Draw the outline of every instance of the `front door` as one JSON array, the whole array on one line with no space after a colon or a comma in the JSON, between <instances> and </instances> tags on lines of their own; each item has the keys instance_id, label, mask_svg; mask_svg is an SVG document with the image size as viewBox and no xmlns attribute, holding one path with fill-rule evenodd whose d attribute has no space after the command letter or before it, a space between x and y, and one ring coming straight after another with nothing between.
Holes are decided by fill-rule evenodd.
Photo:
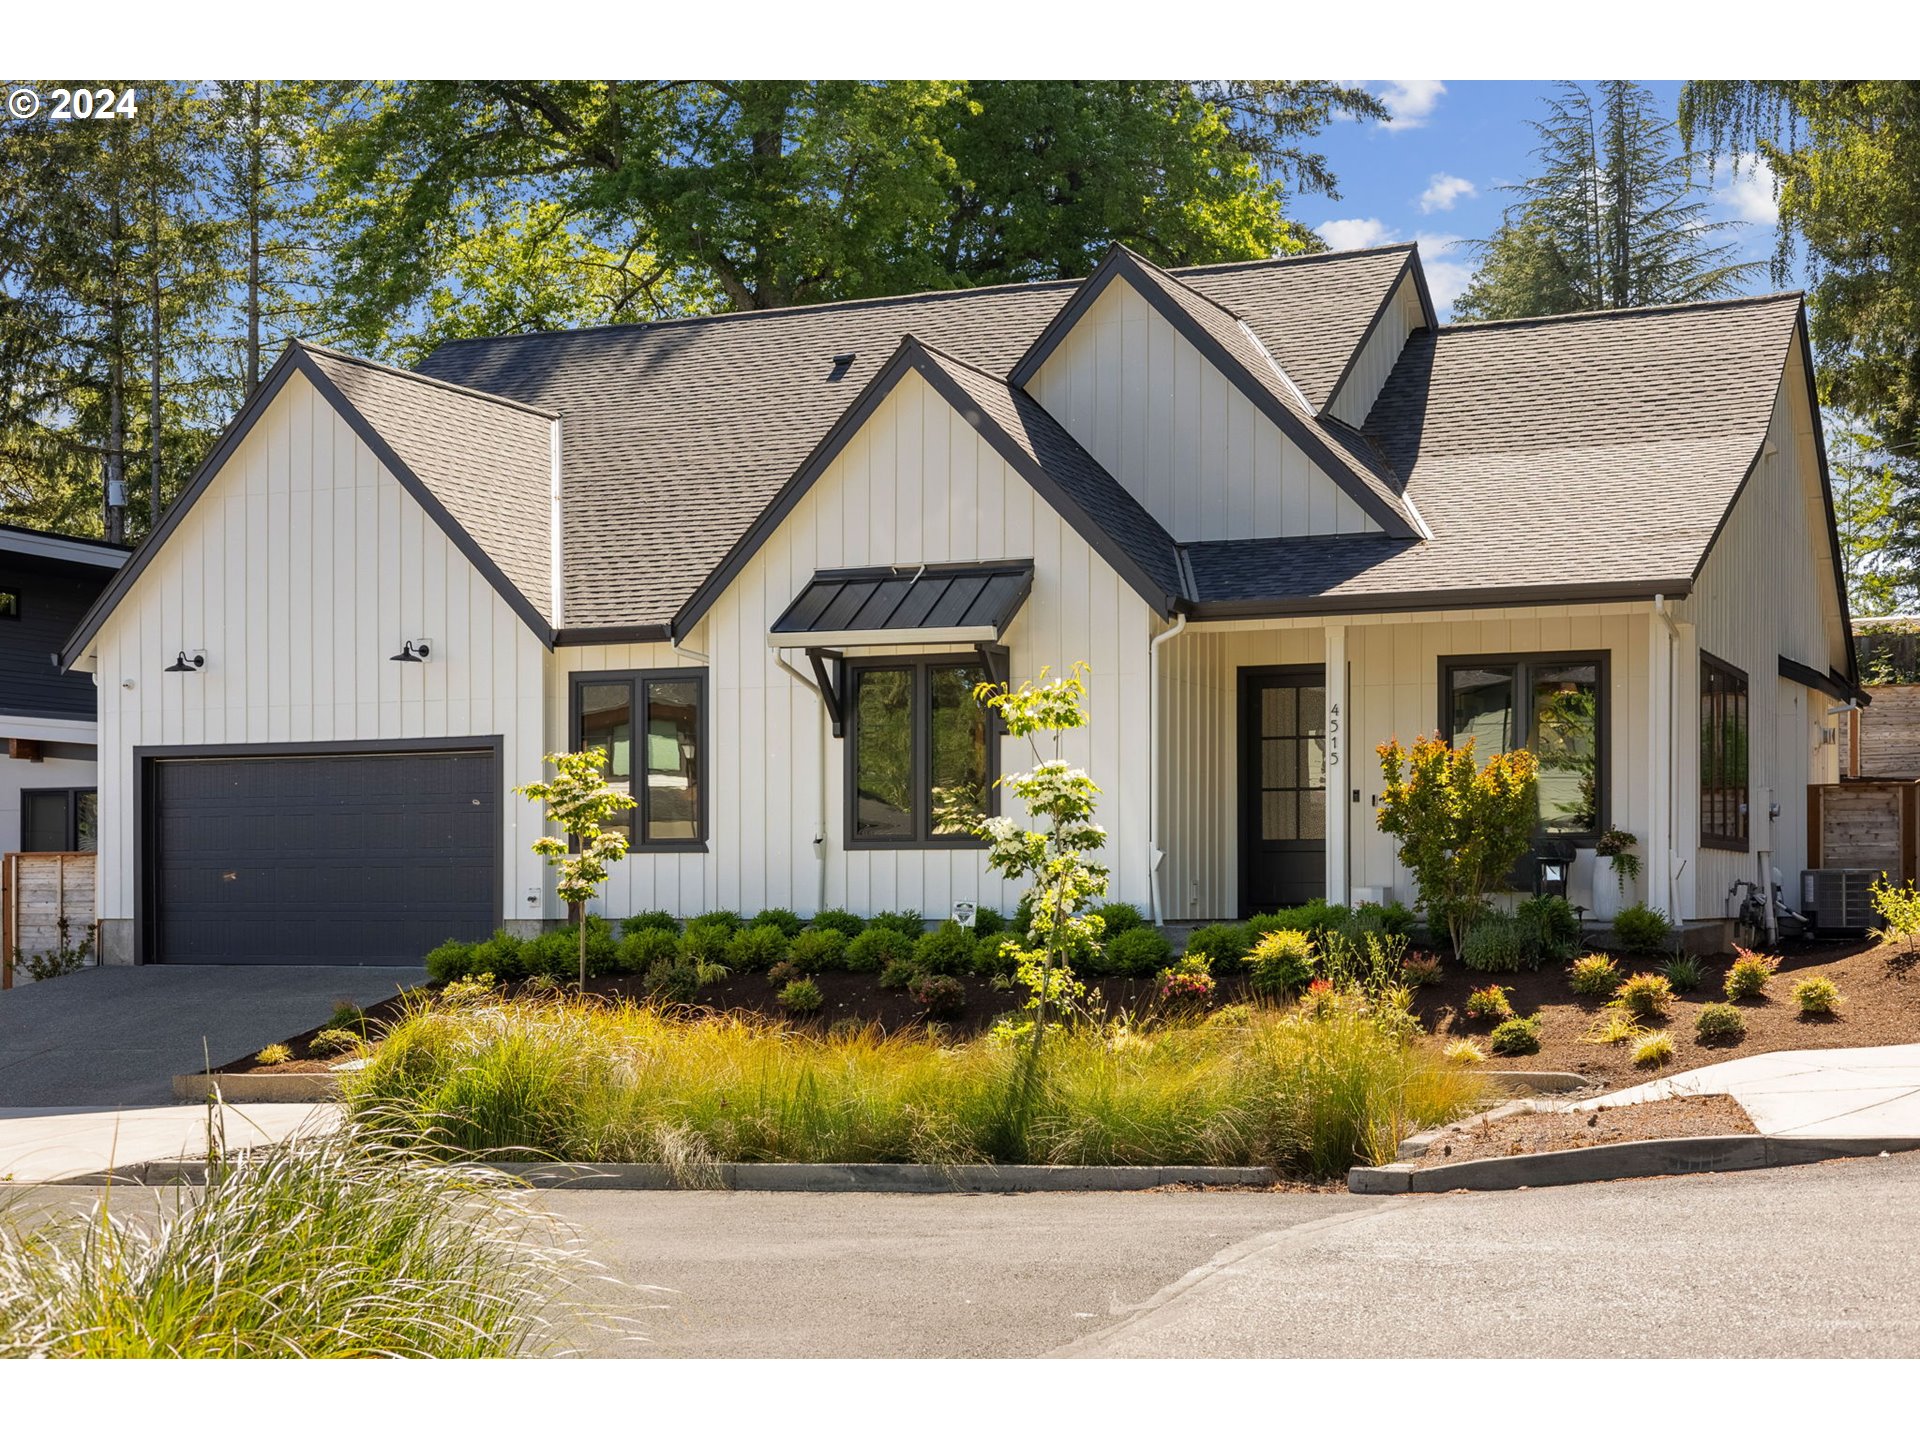
<instances>
[{"instance_id":1,"label":"front door","mask_svg":"<svg viewBox=\"0 0 1920 1440\"><path fill-rule=\"evenodd\" d=\"M1300 904L1325 895L1326 775L1326 697L1324 671L1320 666L1240 670L1240 736L1241 854L1240 912L1244 917Z\"/></svg>"}]
</instances>

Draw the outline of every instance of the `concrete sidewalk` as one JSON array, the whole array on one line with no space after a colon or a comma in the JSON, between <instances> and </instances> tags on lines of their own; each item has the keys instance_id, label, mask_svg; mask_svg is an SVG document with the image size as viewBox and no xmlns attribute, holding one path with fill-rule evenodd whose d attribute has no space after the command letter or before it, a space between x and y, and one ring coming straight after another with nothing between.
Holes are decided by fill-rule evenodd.
<instances>
[{"instance_id":1,"label":"concrete sidewalk","mask_svg":"<svg viewBox=\"0 0 1920 1440\"><path fill-rule=\"evenodd\" d=\"M0 1182L43 1183L156 1161L205 1159L208 1115L204 1106L169 1105L115 1110L66 1107L0 1109ZM281 1141L298 1132L328 1130L339 1124L340 1107L330 1104L240 1104L220 1108L225 1148L235 1150Z\"/></svg>"},{"instance_id":2,"label":"concrete sidewalk","mask_svg":"<svg viewBox=\"0 0 1920 1440\"><path fill-rule=\"evenodd\" d=\"M1597 1109L1686 1095L1726 1094L1743 1105L1761 1135L1831 1139L1920 1137L1920 1043L1896 1046L1763 1053L1696 1069L1575 1104L1573 1109Z\"/></svg>"}]
</instances>

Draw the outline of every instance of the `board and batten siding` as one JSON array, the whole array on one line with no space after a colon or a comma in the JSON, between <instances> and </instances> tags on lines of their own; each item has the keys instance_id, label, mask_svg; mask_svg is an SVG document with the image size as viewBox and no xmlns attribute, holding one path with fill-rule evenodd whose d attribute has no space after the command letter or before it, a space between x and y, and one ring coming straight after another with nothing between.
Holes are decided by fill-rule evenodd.
<instances>
[{"instance_id":1,"label":"board and batten siding","mask_svg":"<svg viewBox=\"0 0 1920 1440\"><path fill-rule=\"evenodd\" d=\"M114 932L114 959L130 958L135 900L134 748L154 746L223 746L500 735L508 785L540 774L547 652L522 620L302 375L287 382L102 627L91 648L99 698L100 914ZM538 808L511 795L503 797L503 919L536 918L550 906L547 867L527 848L542 827ZM419 666L388 659L409 638L432 639L432 659ZM205 649L203 673L164 674L179 650Z\"/></svg>"},{"instance_id":2,"label":"board and batten siding","mask_svg":"<svg viewBox=\"0 0 1920 1440\"><path fill-rule=\"evenodd\" d=\"M1374 818L1382 778L1374 748L1385 741L1434 734L1440 723L1439 664L1443 656L1605 652L1609 659L1611 823L1645 835L1655 800L1648 774L1650 705L1648 663L1654 618L1647 604L1612 603L1603 605L1347 617L1348 723L1345 735L1346 804L1350 805L1350 885L1390 889L1393 898L1411 904L1418 898L1410 877L1398 861L1396 840L1379 832ZM1204 623L1168 642L1160 702L1166 738L1160 763L1165 804L1163 898L1170 919L1230 918L1239 912L1240 849L1237 697L1240 671L1246 668L1325 665L1327 636L1320 619Z\"/></svg>"},{"instance_id":3,"label":"board and batten siding","mask_svg":"<svg viewBox=\"0 0 1920 1440\"><path fill-rule=\"evenodd\" d=\"M982 849L954 847L846 849L846 740L833 737L818 693L781 665L766 640L772 624L820 568L1030 558L1036 566L1032 593L1005 637L1015 683L1088 661L1091 724L1071 737L1065 754L1102 786L1099 820L1108 828L1113 897L1147 905L1148 645L1155 621L1144 600L923 379L909 373L876 410L723 593L684 647L707 657L711 702L711 837L706 855L638 853L615 865L603 904L608 915L659 907L685 914L719 906L748 914L770 905L810 914L823 905L862 913L910 908L940 918L960 899L1012 911L1020 887L987 872ZM665 645L562 648L557 662L568 671L664 668L703 662ZM1003 738L1001 770L1028 768L1032 756ZM563 684L548 720L553 738L563 740L567 719ZM857 656L913 653L900 646L853 652ZM803 651L787 658L810 677Z\"/></svg>"},{"instance_id":4,"label":"board and batten siding","mask_svg":"<svg viewBox=\"0 0 1920 1440\"><path fill-rule=\"evenodd\" d=\"M1116 279L1078 320L1047 359L1029 386L1035 398L1180 542L1378 531L1380 527L1127 282Z\"/></svg>"},{"instance_id":5,"label":"board and batten siding","mask_svg":"<svg viewBox=\"0 0 1920 1440\"><path fill-rule=\"evenodd\" d=\"M1697 652L1703 651L1746 672L1749 678L1750 798L1771 787L1778 807L1771 864L1780 871L1787 904L1798 906L1799 872L1807 863L1807 786L1840 779L1844 717L1825 713L1839 701L1777 674L1780 656L1820 670L1847 672L1848 635L1835 585L1831 541L1821 488L1815 415L1809 402L1801 349L1795 340L1772 412L1765 449L1706 558L1692 595L1676 609L1693 637L1676 695L1681 756L1690 785L1677 797L1698 829L1699 684ZM1759 879L1756 854L1701 847L1692 899L1696 915L1723 915L1727 891L1736 879Z\"/></svg>"},{"instance_id":6,"label":"board and batten siding","mask_svg":"<svg viewBox=\"0 0 1920 1440\"><path fill-rule=\"evenodd\" d=\"M1401 279L1326 410L1336 418L1357 429L1362 427L1412 332L1426 323L1413 273L1410 269Z\"/></svg>"}]
</instances>

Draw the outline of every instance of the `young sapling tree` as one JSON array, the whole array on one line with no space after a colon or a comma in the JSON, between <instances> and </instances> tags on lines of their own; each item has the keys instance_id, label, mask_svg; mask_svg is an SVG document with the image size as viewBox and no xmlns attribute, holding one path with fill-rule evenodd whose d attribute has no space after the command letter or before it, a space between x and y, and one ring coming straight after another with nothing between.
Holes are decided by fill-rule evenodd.
<instances>
[{"instance_id":1,"label":"young sapling tree","mask_svg":"<svg viewBox=\"0 0 1920 1440\"><path fill-rule=\"evenodd\" d=\"M544 761L556 771L553 779L515 787L515 793L546 805L548 822L557 826L568 839L542 834L530 847L558 870L558 894L568 903L579 933L579 987L584 994L587 978L587 936L586 907L608 878L608 864L625 857L629 844L623 835L602 827L619 812L636 806L633 796L610 785L605 778L606 750L595 746L581 752L548 754Z\"/></svg>"}]
</instances>

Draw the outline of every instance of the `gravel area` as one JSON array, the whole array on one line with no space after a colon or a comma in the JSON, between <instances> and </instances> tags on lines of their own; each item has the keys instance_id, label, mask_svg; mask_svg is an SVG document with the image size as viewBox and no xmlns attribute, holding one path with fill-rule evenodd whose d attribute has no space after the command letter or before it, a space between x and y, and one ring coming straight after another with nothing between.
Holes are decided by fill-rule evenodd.
<instances>
[{"instance_id":1,"label":"gravel area","mask_svg":"<svg viewBox=\"0 0 1920 1440\"><path fill-rule=\"evenodd\" d=\"M1567 1150L1628 1141L1755 1133L1755 1128L1744 1109L1728 1096L1712 1095L1683 1097L1592 1111L1539 1111L1463 1121L1447 1129L1415 1164L1421 1168L1470 1160Z\"/></svg>"}]
</instances>

